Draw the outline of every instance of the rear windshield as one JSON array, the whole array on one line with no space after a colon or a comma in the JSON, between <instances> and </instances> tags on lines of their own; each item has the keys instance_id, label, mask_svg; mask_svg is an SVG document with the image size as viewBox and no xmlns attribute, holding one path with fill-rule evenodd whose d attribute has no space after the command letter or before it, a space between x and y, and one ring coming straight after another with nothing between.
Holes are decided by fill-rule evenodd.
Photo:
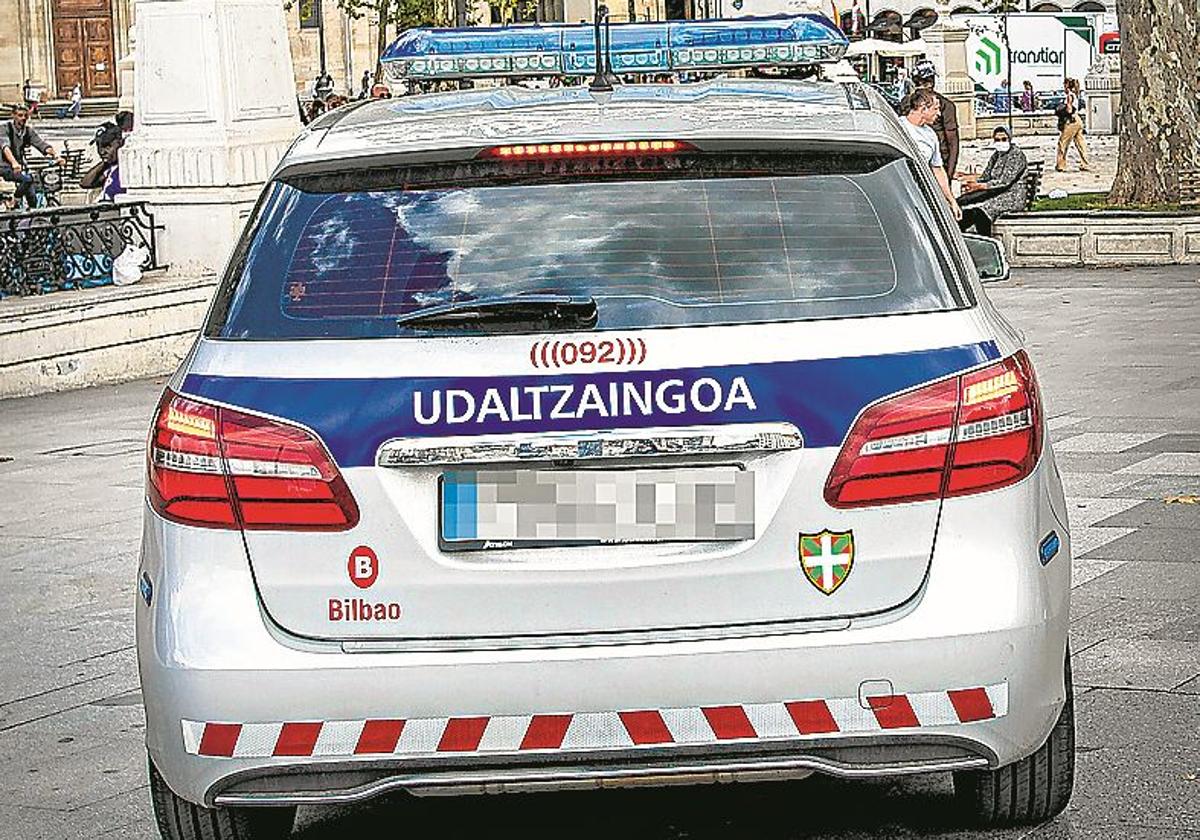
<instances>
[{"instance_id":1,"label":"rear windshield","mask_svg":"<svg viewBox=\"0 0 1200 840\"><path fill-rule=\"evenodd\" d=\"M904 160L872 155L723 156L698 154L649 163L560 162L474 163L309 176L272 184L232 268L208 327L209 336L256 339L339 337L384 337L475 332L479 326L462 323L397 323L425 308L556 294L595 301L594 330L764 322L942 310L958 306L926 201ZM507 331L536 331L546 324L509 324Z\"/></svg>"}]
</instances>

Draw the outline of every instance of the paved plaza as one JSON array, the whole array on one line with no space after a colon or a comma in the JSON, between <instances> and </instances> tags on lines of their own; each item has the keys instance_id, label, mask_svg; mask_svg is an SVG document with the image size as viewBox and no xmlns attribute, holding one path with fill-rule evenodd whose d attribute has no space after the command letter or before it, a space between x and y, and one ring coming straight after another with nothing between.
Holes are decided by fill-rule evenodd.
<instances>
[{"instance_id":1,"label":"paved plaza","mask_svg":"<svg viewBox=\"0 0 1200 840\"><path fill-rule=\"evenodd\" d=\"M438 837L728 838L873 837L1200 838L1200 498L1200 267L1106 271L1019 271L1011 282L992 287L992 298L1025 334L1040 375L1069 502L1075 553L1072 634L1078 729L1078 775L1074 799L1059 820L1035 829L977 834L955 830L949 777L931 776L896 782L846 782L817 778L785 784L416 801L396 796L357 808L300 809L297 838L388 837L426 832ZM0 403L0 637L0 839L157 838L146 790L142 711L132 642L145 431L161 380Z\"/></svg>"}]
</instances>

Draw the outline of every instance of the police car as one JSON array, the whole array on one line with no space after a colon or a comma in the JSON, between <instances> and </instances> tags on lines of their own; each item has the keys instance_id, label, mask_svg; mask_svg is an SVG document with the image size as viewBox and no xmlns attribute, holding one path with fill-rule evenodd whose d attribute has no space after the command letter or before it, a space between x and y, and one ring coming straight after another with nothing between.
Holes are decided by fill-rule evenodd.
<instances>
[{"instance_id":1,"label":"police car","mask_svg":"<svg viewBox=\"0 0 1200 840\"><path fill-rule=\"evenodd\" d=\"M834 61L846 49L841 34L818 17L612 26L605 52L587 26L408 33L387 56L393 78L593 74L597 84L532 91L516 85L365 103L322 117L288 151L253 211L196 344L164 392L150 431L137 629L153 802L165 838L285 836L298 804L360 801L381 793L460 794L804 777L814 772L849 778L950 771L967 819L990 825L1047 820L1066 806L1073 780L1073 716L1067 649L1070 551L1066 512L1033 367L1017 333L987 301L980 279L1007 272L995 242L964 239L902 127L879 96L857 83L719 78L694 84L603 84L613 74Z\"/></svg>"}]
</instances>

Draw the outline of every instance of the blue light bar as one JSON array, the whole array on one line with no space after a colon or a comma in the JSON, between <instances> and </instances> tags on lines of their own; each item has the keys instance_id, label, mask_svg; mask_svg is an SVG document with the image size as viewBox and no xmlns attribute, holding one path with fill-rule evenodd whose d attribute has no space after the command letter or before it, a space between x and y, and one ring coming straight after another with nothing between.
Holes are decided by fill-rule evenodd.
<instances>
[{"instance_id":1,"label":"blue light bar","mask_svg":"<svg viewBox=\"0 0 1200 840\"><path fill-rule=\"evenodd\" d=\"M668 73L682 71L719 71L752 67L785 67L835 62L843 57L848 41L832 22L819 14L717 20L611 24L609 53L614 73ZM492 77L581 76L596 72L594 27L590 24L528 25L458 29L409 29L392 43L381 60L390 78L422 80Z\"/></svg>"}]
</instances>

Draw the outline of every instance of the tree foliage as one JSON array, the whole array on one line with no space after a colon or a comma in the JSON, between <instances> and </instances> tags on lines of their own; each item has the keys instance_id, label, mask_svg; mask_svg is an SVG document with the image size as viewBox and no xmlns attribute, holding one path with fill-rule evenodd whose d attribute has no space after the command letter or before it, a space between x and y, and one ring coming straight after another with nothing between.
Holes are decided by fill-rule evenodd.
<instances>
[{"instance_id":1,"label":"tree foliage","mask_svg":"<svg viewBox=\"0 0 1200 840\"><path fill-rule=\"evenodd\" d=\"M506 0L507 5L502 7L506 23L519 22L540 22L538 0ZM609 0L610 9L614 3ZM590 5L594 5L594 0L591 0Z\"/></svg>"},{"instance_id":2,"label":"tree foliage","mask_svg":"<svg viewBox=\"0 0 1200 840\"><path fill-rule=\"evenodd\" d=\"M372 18L378 22L377 56L382 56L389 43L389 36L414 27L430 27L464 25L468 26L481 25L492 22L471 18L472 0L332 0L340 10L353 19ZM537 0L488 0L487 5L498 10L502 23L507 24L522 20L533 20L536 15ZM324 0L285 0L284 8L298 7L302 18L312 16L313 5L322 4ZM381 67L377 58L376 77L380 76Z\"/></svg>"},{"instance_id":3,"label":"tree foliage","mask_svg":"<svg viewBox=\"0 0 1200 840\"><path fill-rule=\"evenodd\" d=\"M373 17L378 23L376 78L381 77L379 60L389 44L389 28L395 33L409 28L425 26L447 26L453 23L454 8L453 0L335 0L337 7L351 18L358 19ZM285 0L285 9L298 5L302 16L308 16L312 5L323 0Z\"/></svg>"},{"instance_id":4,"label":"tree foliage","mask_svg":"<svg viewBox=\"0 0 1200 840\"><path fill-rule=\"evenodd\" d=\"M444 25L448 24L447 5L443 0L336 0L338 7L353 18L361 18L373 14L382 25L393 26L399 31L412 27Z\"/></svg>"}]
</instances>

